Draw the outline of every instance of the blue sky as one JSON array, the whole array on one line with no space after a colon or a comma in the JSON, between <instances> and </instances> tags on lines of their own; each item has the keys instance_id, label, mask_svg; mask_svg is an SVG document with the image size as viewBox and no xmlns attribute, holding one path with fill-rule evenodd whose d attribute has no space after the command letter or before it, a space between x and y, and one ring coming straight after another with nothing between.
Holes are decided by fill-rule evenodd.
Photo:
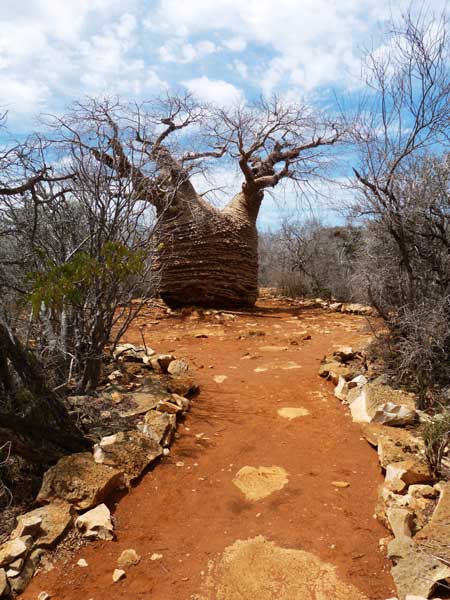
<instances>
[{"instance_id":1,"label":"blue sky","mask_svg":"<svg viewBox=\"0 0 450 600\"><path fill-rule=\"evenodd\" d=\"M382 0L3 0L0 21L0 107L8 110L10 128L16 131L32 129L36 115L43 112L62 113L72 101L87 96L119 95L123 100L142 100L166 90L188 89L204 100L227 104L277 92L292 99L305 98L323 107L333 108L334 97L351 97L360 87L360 61L363 48L382 46L380 33L387 19L407 6L403 1L392 4ZM262 226L274 225L279 213L277 206L268 199L261 216ZM430 0L422 5L438 12L448 4L442 0ZM232 181L231 174L222 171L217 174L224 181Z\"/></svg>"}]
</instances>

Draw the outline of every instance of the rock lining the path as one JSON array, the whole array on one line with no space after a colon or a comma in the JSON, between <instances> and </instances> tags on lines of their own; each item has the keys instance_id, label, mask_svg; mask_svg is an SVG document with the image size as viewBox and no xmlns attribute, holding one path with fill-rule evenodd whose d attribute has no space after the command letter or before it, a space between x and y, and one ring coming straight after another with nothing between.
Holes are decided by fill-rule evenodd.
<instances>
[{"instance_id":1,"label":"rock lining the path","mask_svg":"<svg viewBox=\"0 0 450 600\"><path fill-rule=\"evenodd\" d=\"M106 540L110 540L114 539L113 526L109 509L105 504L101 504L93 509L79 516L75 522L76 527L82 532L83 537L93 540L97 539Z\"/></svg>"},{"instance_id":2,"label":"rock lining the path","mask_svg":"<svg viewBox=\"0 0 450 600\"><path fill-rule=\"evenodd\" d=\"M346 353L335 352L323 359L319 375L335 382L335 396L344 403L349 405L353 421L361 424L364 437L377 451L381 467L385 474L385 480L380 489L375 515L393 534L393 538L386 544L384 540L380 540L380 546L387 546L387 555L393 565L391 571L397 590L399 600L407 600L413 598L438 598L432 594L442 583L450 587L450 553L448 541L450 537L450 483L436 483L430 473L425 457L425 444L417 430L403 428L416 426L418 420L414 395L390 387L382 377L372 380L368 377L362 354L351 353L349 348ZM360 374L350 380L349 371L353 374L358 370L354 357L360 361Z\"/></svg>"},{"instance_id":3,"label":"rock lining the path","mask_svg":"<svg viewBox=\"0 0 450 600\"><path fill-rule=\"evenodd\" d=\"M189 409L190 402L185 395L198 389L188 363L169 354L158 354L147 347L124 344L116 349L115 362L108 365L106 376L108 383L101 396L113 406L120 407L118 413L125 424L135 428L104 435L94 447L93 452L77 453L63 457L45 473L37 499L43 506L18 517L16 526L9 540L0 545L0 599L5 600L23 592L33 576L41 561L45 559L45 550L54 546L74 524L87 539L113 540L113 526L109 510L104 502L118 489L124 489L148 467L169 451L168 447L174 438L178 419ZM82 413L87 406L95 405L90 398L79 396L68 397L69 405ZM113 578L117 581L127 575L119 568ZM137 554L128 560L135 564ZM153 373L152 378L145 377L145 373ZM144 376L144 382L135 379ZM76 512L82 513L75 519Z\"/></svg>"}]
</instances>

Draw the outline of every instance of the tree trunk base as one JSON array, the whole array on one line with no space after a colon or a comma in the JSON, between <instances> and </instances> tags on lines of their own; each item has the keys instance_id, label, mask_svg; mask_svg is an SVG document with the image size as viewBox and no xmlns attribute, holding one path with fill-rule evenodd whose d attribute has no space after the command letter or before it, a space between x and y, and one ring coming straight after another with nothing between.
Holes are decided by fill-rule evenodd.
<instances>
[{"instance_id":1,"label":"tree trunk base","mask_svg":"<svg viewBox=\"0 0 450 600\"><path fill-rule=\"evenodd\" d=\"M190 216L184 214L162 221L158 233L158 241L154 263L154 271L157 281L157 289L162 300L171 308L193 305L209 308L235 309L254 306L257 298L257 235L255 223L234 219L232 215L225 215L217 211L205 210Z\"/></svg>"}]
</instances>

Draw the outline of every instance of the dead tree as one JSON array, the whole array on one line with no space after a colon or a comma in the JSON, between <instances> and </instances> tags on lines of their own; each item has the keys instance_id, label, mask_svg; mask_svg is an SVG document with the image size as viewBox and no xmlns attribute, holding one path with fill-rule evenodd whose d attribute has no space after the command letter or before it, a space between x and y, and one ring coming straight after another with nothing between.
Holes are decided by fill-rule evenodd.
<instances>
[{"instance_id":1,"label":"dead tree","mask_svg":"<svg viewBox=\"0 0 450 600\"><path fill-rule=\"evenodd\" d=\"M414 268L415 247L409 229L408 214L418 200L416 191L419 179L423 181L423 176L417 177L417 164L426 162L427 156L439 155L448 149L450 114L450 91L449 78L450 44L448 24L446 18L437 19L425 13L416 17L407 12L397 23L392 21L383 50L367 55L364 66L365 80L369 91L362 107L360 119L353 131L361 162L354 172L358 188L361 192L355 208L359 215L379 220L397 248L400 275L405 284L402 289L403 303L413 306L417 299L417 281L421 276Z\"/></svg>"},{"instance_id":2,"label":"dead tree","mask_svg":"<svg viewBox=\"0 0 450 600\"><path fill-rule=\"evenodd\" d=\"M2 299L0 323L0 439L13 441L15 449L20 448L25 449L27 456L33 456L32 448L36 449L35 455L37 459L48 462L65 452L83 450L91 445L72 420L60 398L48 386L42 366L33 353L27 349L4 320L7 311L8 295L4 288L2 279ZM27 145L16 145L0 156L0 197L3 204L14 198L28 196L34 200L32 206L37 207L38 199L37 189L39 185L67 182L73 175L57 175L43 162L36 163L33 158L34 154ZM18 261L7 261L7 267L19 267ZM15 300L18 305L18 312L24 309L15 296ZM4 265L4 256L2 255L2 276Z\"/></svg>"},{"instance_id":3,"label":"dead tree","mask_svg":"<svg viewBox=\"0 0 450 600\"><path fill-rule=\"evenodd\" d=\"M122 178L130 180L135 194L155 207L158 219L153 270L162 299L171 307L193 304L215 307L253 306L257 297L257 217L265 194L288 179L300 185L319 176L326 162L325 148L332 146L343 138L343 129L303 106L289 106L276 99L269 102L261 101L247 108L239 107L229 111L202 106L189 96L165 98L130 109L108 103L91 102L88 106L80 106L69 116L57 121L60 138L65 143L80 145ZM216 161L221 159L227 166L238 163L243 179L241 188L221 211L198 193L192 181L193 174L213 168ZM101 125L101 139L107 138L109 144L97 146L92 131L97 133Z\"/></svg>"},{"instance_id":4,"label":"dead tree","mask_svg":"<svg viewBox=\"0 0 450 600\"><path fill-rule=\"evenodd\" d=\"M402 380L411 382L419 393L423 407L429 400L424 397L439 383L445 387L450 381L445 367L450 357L450 315L448 310L450 283L449 170L450 110L450 41L447 17L437 18L423 10L418 16L408 12L392 24L381 51L368 55L365 70L369 93L353 135L359 151L360 163L354 170L356 188L360 191L353 206L357 215L366 219L366 243L356 275L366 287L370 300L384 318L389 329L395 350L389 358L393 363L392 371Z\"/></svg>"}]
</instances>

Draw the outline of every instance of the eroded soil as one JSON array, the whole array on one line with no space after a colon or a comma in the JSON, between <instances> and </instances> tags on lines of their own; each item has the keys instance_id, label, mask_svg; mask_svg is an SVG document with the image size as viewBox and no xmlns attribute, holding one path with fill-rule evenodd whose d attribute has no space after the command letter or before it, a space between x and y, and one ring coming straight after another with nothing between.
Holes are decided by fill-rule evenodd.
<instances>
[{"instance_id":1,"label":"eroded soil","mask_svg":"<svg viewBox=\"0 0 450 600\"><path fill-rule=\"evenodd\" d=\"M394 595L388 564L379 549L378 541L388 533L373 517L378 485L382 482L376 454L362 438L359 426L352 423L346 409L334 398L332 386L317 376L319 361L334 345L363 343L371 333L366 318L314 310L304 310L280 301L261 301L254 315L203 315L167 316L157 308L144 313L125 341L141 343L139 325L145 324L146 342L157 351L172 352L193 364L202 391L194 401L170 453L125 496L110 504L116 523L117 541L94 543L76 552L69 561L57 563L54 570L36 577L22 598L34 600L43 589L57 600L189 600L197 598L232 600L301 600L345 597L346 586L352 591L348 597L383 600ZM279 468L286 472L287 483L275 485L273 491L257 500L249 498L232 482L243 467ZM140 563L128 571L126 579L114 584L111 576L122 550L133 547L142 557ZM333 597L319 574L328 573L338 592ZM220 582L226 571L244 579L233 584ZM253 552L261 554L269 561L252 569ZM242 556L244 561L224 570L230 556ZM281 555L285 557L292 569L279 568ZM350 482L347 488L332 485L336 481ZM88 568L75 565L80 558L86 559ZM255 540L246 545L236 544L238 540ZM314 570L303 560L309 555ZM303 552L284 553L284 549Z\"/></svg>"}]
</instances>

